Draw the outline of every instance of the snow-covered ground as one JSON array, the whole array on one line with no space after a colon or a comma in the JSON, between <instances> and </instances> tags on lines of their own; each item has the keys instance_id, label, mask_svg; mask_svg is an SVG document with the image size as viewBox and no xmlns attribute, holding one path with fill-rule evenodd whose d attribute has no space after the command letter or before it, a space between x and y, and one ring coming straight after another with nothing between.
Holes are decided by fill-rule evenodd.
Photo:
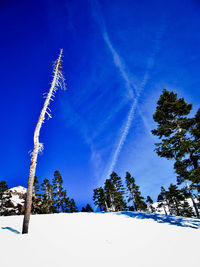
<instances>
[{"instance_id":1,"label":"snow-covered ground","mask_svg":"<svg viewBox=\"0 0 200 267\"><path fill-rule=\"evenodd\" d=\"M191 219L157 214L129 212L117 213L84 213L41 215L35 215L31 216L30 230L28 235L20 235L22 224L23 216L16 216L0 217L0 251L1 259L0 263L2 267L37 267L62 267L66 266L73 267L94 267L99 266L107 267L124 266L147 267L163 267L167 266L174 267L192 267L199 266L200 220Z\"/></svg>"}]
</instances>

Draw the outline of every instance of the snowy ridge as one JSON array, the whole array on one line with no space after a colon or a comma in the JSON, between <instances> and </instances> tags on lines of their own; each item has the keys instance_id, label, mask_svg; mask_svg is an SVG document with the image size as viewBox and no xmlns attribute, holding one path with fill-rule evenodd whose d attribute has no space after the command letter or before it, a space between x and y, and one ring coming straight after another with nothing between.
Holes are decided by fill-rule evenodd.
<instances>
[{"instance_id":1,"label":"snowy ridge","mask_svg":"<svg viewBox=\"0 0 200 267\"><path fill-rule=\"evenodd\" d=\"M1 259L1 266L6 267L18 266L22 267L26 267L28 262L29 267L41 267L45 266L52 267L61 267L65 266L76 267L120 267L124 266L149 267L188 267L199 266L199 250L200 228L200 220L187 218L138 212L123 212L111 213L76 213L41 215L35 215L31 216L30 231L28 235L20 235L24 216L6 216L1 218L0 225L0 251L3 256ZM33 251L38 252L34 256ZM22 250L23 252L23 261L22 258Z\"/></svg>"},{"instance_id":2,"label":"snowy ridge","mask_svg":"<svg viewBox=\"0 0 200 267\"><path fill-rule=\"evenodd\" d=\"M11 191L13 193L25 194L27 190L27 189L22 186L18 186L16 187L10 188L9 191Z\"/></svg>"}]
</instances>

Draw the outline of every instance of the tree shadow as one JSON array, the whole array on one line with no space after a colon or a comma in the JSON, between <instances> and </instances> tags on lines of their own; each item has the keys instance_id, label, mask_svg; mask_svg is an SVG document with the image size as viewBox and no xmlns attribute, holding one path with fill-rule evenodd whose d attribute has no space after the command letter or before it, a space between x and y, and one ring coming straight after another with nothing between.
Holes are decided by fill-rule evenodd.
<instances>
[{"instance_id":1,"label":"tree shadow","mask_svg":"<svg viewBox=\"0 0 200 267\"><path fill-rule=\"evenodd\" d=\"M120 212L116 214L119 215L123 215L134 218L139 219L151 219L159 223L166 223L171 225L175 225L181 227L187 227L191 228L198 229L200 228L200 220L198 219L182 217L175 216L162 214L154 213L136 212L129 212L123 211L125 212Z\"/></svg>"},{"instance_id":2,"label":"tree shadow","mask_svg":"<svg viewBox=\"0 0 200 267\"><path fill-rule=\"evenodd\" d=\"M11 227L1 227L1 229L6 230L8 230L16 234L20 234L20 232L18 230L14 229Z\"/></svg>"}]
</instances>

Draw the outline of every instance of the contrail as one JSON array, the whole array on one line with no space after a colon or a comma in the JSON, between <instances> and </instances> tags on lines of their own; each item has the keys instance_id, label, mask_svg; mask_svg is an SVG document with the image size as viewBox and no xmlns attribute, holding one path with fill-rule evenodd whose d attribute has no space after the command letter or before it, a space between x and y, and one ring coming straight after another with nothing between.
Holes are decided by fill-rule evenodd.
<instances>
[{"instance_id":1,"label":"contrail","mask_svg":"<svg viewBox=\"0 0 200 267\"><path fill-rule=\"evenodd\" d=\"M112 44L108 35L107 31L104 29L103 33L102 31L103 38L109 49L113 57L114 62L116 67L117 67L120 72L123 79L124 79L126 88L128 89L130 98L133 98L134 96L134 92L133 86L130 80L129 76L126 71L125 68L125 66L116 50L114 48Z\"/></svg>"},{"instance_id":2,"label":"contrail","mask_svg":"<svg viewBox=\"0 0 200 267\"><path fill-rule=\"evenodd\" d=\"M107 175L110 175L112 172L114 168L121 150L123 146L127 136L129 132L130 127L133 119L135 110L137 105L138 99L138 97L136 97L133 102L130 109L126 120L124 129L120 138L116 149L115 150L114 154L112 158L112 161L109 168L107 172Z\"/></svg>"},{"instance_id":3,"label":"contrail","mask_svg":"<svg viewBox=\"0 0 200 267\"><path fill-rule=\"evenodd\" d=\"M155 63L155 59L156 55L160 48L160 44L162 36L164 31L165 25L165 20L161 23L160 30L156 34L155 41L155 45L153 51L148 60L146 69L143 80L139 86L135 86L132 81L132 80L127 71L126 72L127 68L117 52L114 48L108 34L105 24L104 19L102 16L98 1L94 1L93 11L95 9L95 17L100 27L101 33L102 31L102 36L105 42L111 53L115 65L119 71L125 83L125 85L128 90L130 99L133 99L128 115L124 124L123 130L116 147L115 151L114 151L110 165L105 175L102 180L107 177L111 174L115 166L118 159L120 153L130 129L136 108L137 108L138 100L142 91L143 91L150 77L149 72L153 67Z\"/></svg>"},{"instance_id":4,"label":"contrail","mask_svg":"<svg viewBox=\"0 0 200 267\"><path fill-rule=\"evenodd\" d=\"M111 53L113 60L121 75L125 82L125 85L128 90L129 96L129 98L133 99L134 95L134 90L133 85L131 82L125 66L125 65L117 52L113 46L111 42L108 34L107 31L104 19L101 12L100 6L98 2L98 0L94 1L91 1L92 8L94 12L95 18L94 18L97 22L99 25L100 31L101 29L102 36Z\"/></svg>"},{"instance_id":5,"label":"contrail","mask_svg":"<svg viewBox=\"0 0 200 267\"><path fill-rule=\"evenodd\" d=\"M106 177L107 177L112 173L118 159L120 153L130 129L131 124L134 117L134 113L138 103L138 100L142 91L143 91L148 81L150 76L149 73L150 71L153 67L155 62L155 58L157 53L160 48L160 44L161 38L163 34L165 25L166 24L162 23L159 31L156 33L155 44L153 52L149 58L147 64L147 66L144 77L139 87L133 85L127 73L125 77L129 80L128 84L126 79L125 78L126 85L130 84L130 88L135 88L135 93L136 95L130 108L125 124L124 129L120 138L118 142L118 144L114 152L110 166L108 169ZM109 47L114 58L116 52L113 48L112 50L112 45L110 41L109 46ZM117 58L120 59L119 55ZM143 122L145 121L144 120L142 116ZM145 122L145 126L146 128L146 126Z\"/></svg>"}]
</instances>

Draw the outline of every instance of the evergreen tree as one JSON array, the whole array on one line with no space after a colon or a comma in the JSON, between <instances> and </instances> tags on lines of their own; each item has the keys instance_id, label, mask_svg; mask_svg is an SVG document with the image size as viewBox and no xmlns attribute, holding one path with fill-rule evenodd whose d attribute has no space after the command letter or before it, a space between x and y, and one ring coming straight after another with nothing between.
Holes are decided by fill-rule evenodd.
<instances>
[{"instance_id":1,"label":"evergreen tree","mask_svg":"<svg viewBox=\"0 0 200 267\"><path fill-rule=\"evenodd\" d=\"M33 187L32 204L32 208L31 212L34 214L38 214L42 213L42 207L43 203L41 197L40 193L39 195L40 188L39 181L38 183L38 179L35 175L34 180Z\"/></svg>"},{"instance_id":2,"label":"evergreen tree","mask_svg":"<svg viewBox=\"0 0 200 267\"><path fill-rule=\"evenodd\" d=\"M147 207L146 203L142 200L144 200L144 197L141 196L141 192L139 190L139 186L136 185L134 177L131 177L131 174L128 172L126 172L126 177L125 177L127 188L129 192L130 195L128 201L133 201L133 206L135 211L141 210L142 211L146 211Z\"/></svg>"},{"instance_id":3,"label":"evergreen tree","mask_svg":"<svg viewBox=\"0 0 200 267\"><path fill-rule=\"evenodd\" d=\"M62 202L61 203L62 207L62 211L66 213L67 213L71 212L70 207L71 203L70 205L70 198L65 196L65 197L62 198Z\"/></svg>"},{"instance_id":4,"label":"evergreen tree","mask_svg":"<svg viewBox=\"0 0 200 267\"><path fill-rule=\"evenodd\" d=\"M194 186L198 192L200 181L200 169L199 165L200 159L200 139L199 135L200 119L200 109L194 118L187 118L192 108L192 104L187 104L183 98L178 99L176 94L174 92L170 92L165 89L164 88L163 92L158 101L156 111L153 116L155 122L157 122L157 129L152 130L152 133L162 139L160 143L156 143L156 151L159 156L164 157L175 160L174 167L178 175L177 178L179 183L186 181L190 189L191 195L190 195L197 217L200 218L198 208L194 200L194 197L192 191Z\"/></svg>"},{"instance_id":5,"label":"evergreen tree","mask_svg":"<svg viewBox=\"0 0 200 267\"><path fill-rule=\"evenodd\" d=\"M185 190L181 189L179 189L176 185L170 184L168 190L165 190L164 187L161 187L161 192L159 196L158 197L159 204L158 207L163 207L165 211L166 215L167 214L166 210L166 206L168 208L169 212L170 215L181 216L190 217L194 216L193 210L192 209L189 205L186 199L187 195L188 196Z\"/></svg>"},{"instance_id":6,"label":"evergreen tree","mask_svg":"<svg viewBox=\"0 0 200 267\"><path fill-rule=\"evenodd\" d=\"M95 205L99 207L100 209L100 211L108 211L108 204L106 198L104 189L101 187L99 188L94 189L93 200Z\"/></svg>"},{"instance_id":7,"label":"evergreen tree","mask_svg":"<svg viewBox=\"0 0 200 267\"><path fill-rule=\"evenodd\" d=\"M181 216L188 217L194 217L194 213L192 208L187 201L188 200L184 200L184 201L181 206Z\"/></svg>"},{"instance_id":8,"label":"evergreen tree","mask_svg":"<svg viewBox=\"0 0 200 267\"><path fill-rule=\"evenodd\" d=\"M126 209L126 204L124 199L124 195L125 193L121 178L114 172L110 175L110 179L106 179L104 186L104 190L105 194L106 202L108 206L108 210L111 211L121 211Z\"/></svg>"},{"instance_id":9,"label":"evergreen tree","mask_svg":"<svg viewBox=\"0 0 200 267\"><path fill-rule=\"evenodd\" d=\"M166 191L164 187L162 185L161 187L161 191L159 195L158 196L157 201L159 204L158 203L158 208L164 207L163 208L166 215L168 214L167 212L167 208L169 212L171 215L171 213L168 201L166 197Z\"/></svg>"},{"instance_id":10,"label":"evergreen tree","mask_svg":"<svg viewBox=\"0 0 200 267\"><path fill-rule=\"evenodd\" d=\"M92 207L88 204L87 203L85 210L87 212L93 212L93 211Z\"/></svg>"},{"instance_id":11,"label":"evergreen tree","mask_svg":"<svg viewBox=\"0 0 200 267\"><path fill-rule=\"evenodd\" d=\"M69 203L69 208L70 212L74 213L72 212L78 212L78 211L77 207L73 198L72 198Z\"/></svg>"},{"instance_id":12,"label":"evergreen tree","mask_svg":"<svg viewBox=\"0 0 200 267\"><path fill-rule=\"evenodd\" d=\"M60 213L61 212L62 200L63 194L63 190L62 183L63 185L63 180L58 170L57 169L54 173L53 185L53 189L54 203L58 212Z\"/></svg>"},{"instance_id":13,"label":"evergreen tree","mask_svg":"<svg viewBox=\"0 0 200 267\"><path fill-rule=\"evenodd\" d=\"M114 192L113 190L114 196L114 203L116 211L122 211L126 209L126 203L124 199L125 191L125 189L123 185L121 177L120 177L114 172L112 172L112 174L110 176L111 183L113 184Z\"/></svg>"},{"instance_id":14,"label":"evergreen tree","mask_svg":"<svg viewBox=\"0 0 200 267\"><path fill-rule=\"evenodd\" d=\"M165 194L166 194L166 198L167 198L169 203L171 214L179 216L181 215L182 203L183 200L184 202L184 197L181 192L176 185L170 184L170 185L168 189Z\"/></svg>"},{"instance_id":15,"label":"evergreen tree","mask_svg":"<svg viewBox=\"0 0 200 267\"><path fill-rule=\"evenodd\" d=\"M111 180L112 179L106 179L104 187L105 197L106 197L106 201L108 204L108 211L116 211L115 201L114 197L115 189L114 185Z\"/></svg>"},{"instance_id":16,"label":"evergreen tree","mask_svg":"<svg viewBox=\"0 0 200 267\"><path fill-rule=\"evenodd\" d=\"M101 188L94 189L94 193L93 198L94 204L98 206L99 207L101 211L121 211L126 209L126 203L124 199L125 190L121 179L114 171L110 176L110 178L106 180L104 184L104 188L100 187Z\"/></svg>"},{"instance_id":17,"label":"evergreen tree","mask_svg":"<svg viewBox=\"0 0 200 267\"><path fill-rule=\"evenodd\" d=\"M146 202L149 204L149 208L152 213L153 213L157 210L153 207L152 203L153 205L153 201L150 196L147 196Z\"/></svg>"},{"instance_id":18,"label":"evergreen tree","mask_svg":"<svg viewBox=\"0 0 200 267\"><path fill-rule=\"evenodd\" d=\"M41 185L42 196L41 194L43 200L42 203L42 213L43 213L47 214L56 212L56 208L52 205L54 204L53 197L53 187L50 183L48 179L44 178L43 183Z\"/></svg>"},{"instance_id":19,"label":"evergreen tree","mask_svg":"<svg viewBox=\"0 0 200 267\"><path fill-rule=\"evenodd\" d=\"M84 208L83 206L81 212L86 212L85 206Z\"/></svg>"},{"instance_id":20,"label":"evergreen tree","mask_svg":"<svg viewBox=\"0 0 200 267\"><path fill-rule=\"evenodd\" d=\"M11 201L11 194L9 190L8 191L8 186L5 180L1 181L0 182L0 215L10 215L14 214L14 206Z\"/></svg>"}]
</instances>

